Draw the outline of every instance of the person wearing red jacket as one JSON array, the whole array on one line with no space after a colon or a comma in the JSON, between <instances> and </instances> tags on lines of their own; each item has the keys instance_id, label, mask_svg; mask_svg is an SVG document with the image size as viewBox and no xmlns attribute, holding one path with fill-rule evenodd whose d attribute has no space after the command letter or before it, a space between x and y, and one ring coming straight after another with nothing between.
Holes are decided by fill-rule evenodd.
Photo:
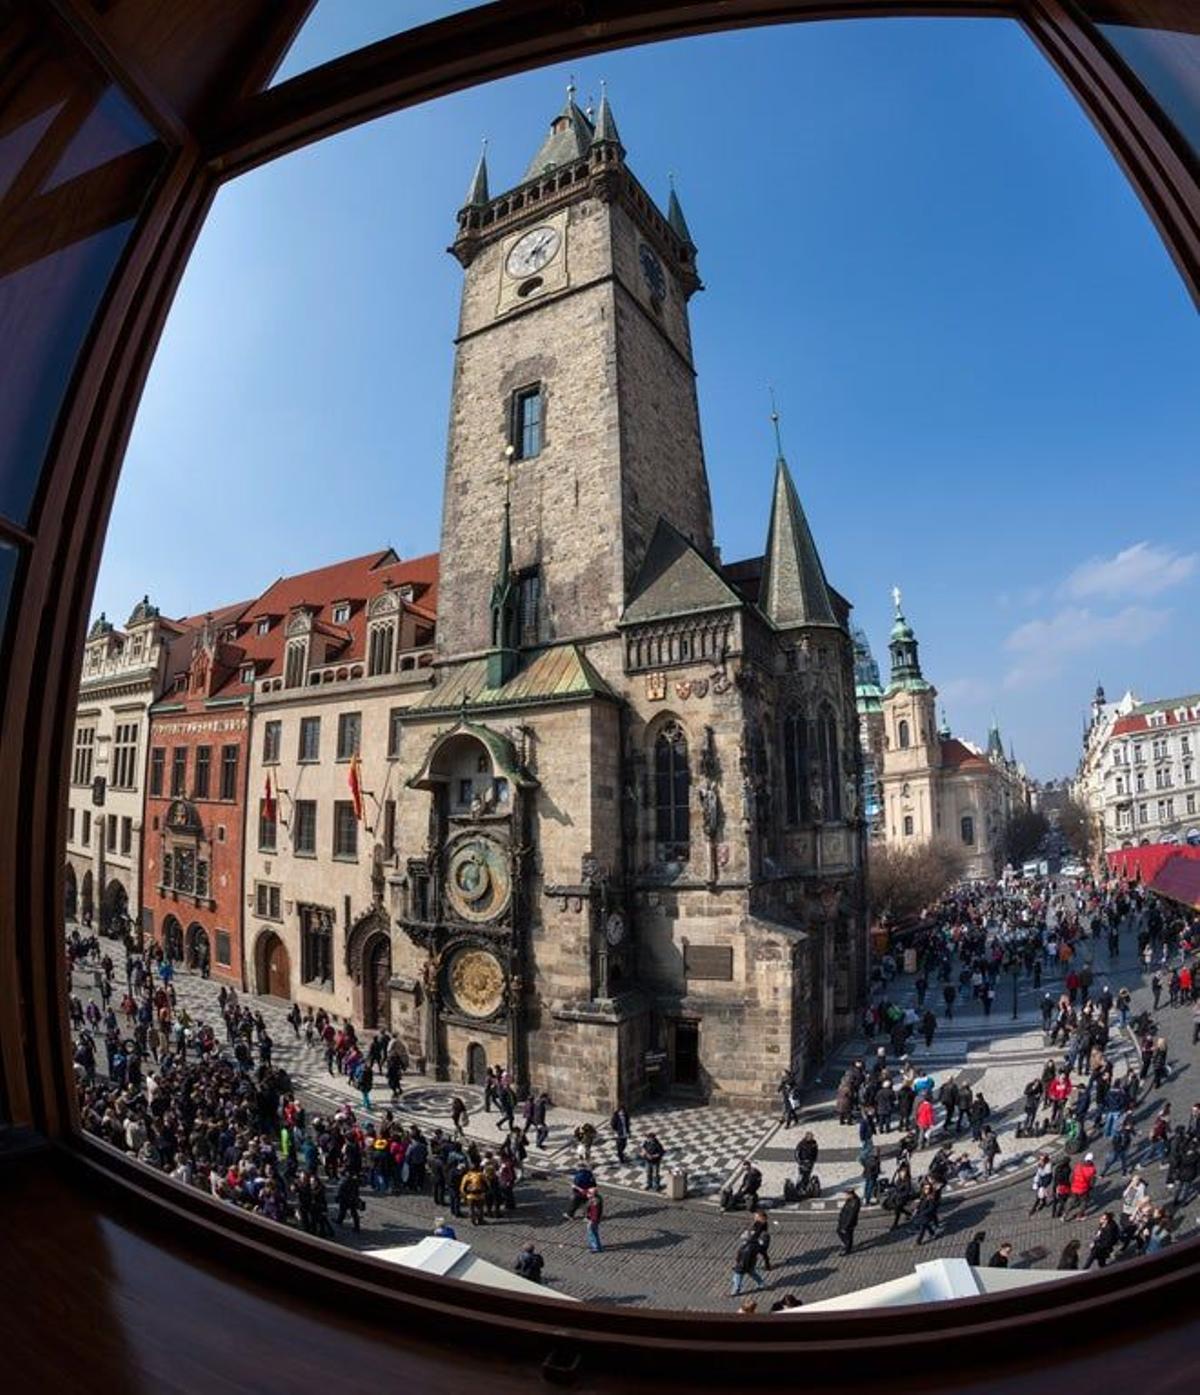
<instances>
[{"instance_id":1,"label":"person wearing red jacket","mask_svg":"<svg viewBox=\"0 0 1200 1395\"><path fill-rule=\"evenodd\" d=\"M915 1114L915 1120L919 1135L918 1142L918 1147L923 1148L927 1145L929 1136L935 1126L935 1113L933 1105L928 1096L923 1093L918 1102Z\"/></svg>"},{"instance_id":2,"label":"person wearing red jacket","mask_svg":"<svg viewBox=\"0 0 1200 1395\"><path fill-rule=\"evenodd\" d=\"M1093 1154L1088 1152L1081 1163L1076 1164L1072 1173L1069 1199L1063 1210L1063 1220L1072 1219L1075 1213L1073 1208L1078 1207L1077 1213L1079 1218L1086 1216L1097 1173Z\"/></svg>"}]
</instances>

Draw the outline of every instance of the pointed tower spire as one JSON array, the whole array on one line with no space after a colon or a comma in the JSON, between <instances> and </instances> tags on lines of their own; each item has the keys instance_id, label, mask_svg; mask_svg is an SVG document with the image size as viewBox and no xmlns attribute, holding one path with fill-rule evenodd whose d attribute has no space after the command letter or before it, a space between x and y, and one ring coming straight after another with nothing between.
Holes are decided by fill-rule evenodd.
<instances>
[{"instance_id":1,"label":"pointed tower spire","mask_svg":"<svg viewBox=\"0 0 1200 1395\"><path fill-rule=\"evenodd\" d=\"M891 656L891 674L888 695L902 688L909 691L928 691L931 685L924 679L919 662L918 641L901 608L901 593L899 587L893 587L892 596L895 609L895 617L889 640L889 649Z\"/></svg>"},{"instance_id":2,"label":"pointed tower spire","mask_svg":"<svg viewBox=\"0 0 1200 1395\"><path fill-rule=\"evenodd\" d=\"M518 590L513 570L510 514L511 468L512 446L507 449L504 509L497 570L490 601L492 617L492 647L487 659L487 686L493 689L501 687L515 675L519 664L518 644Z\"/></svg>"},{"instance_id":3,"label":"pointed tower spire","mask_svg":"<svg viewBox=\"0 0 1200 1395\"><path fill-rule=\"evenodd\" d=\"M485 206L489 201L488 177L486 161L487 138L482 141L482 147L475 171L468 190L464 205L465 208Z\"/></svg>"},{"instance_id":4,"label":"pointed tower spire","mask_svg":"<svg viewBox=\"0 0 1200 1395\"><path fill-rule=\"evenodd\" d=\"M941 709L941 719L937 734L941 740L949 740L951 737L951 730L948 721L944 704Z\"/></svg>"},{"instance_id":5,"label":"pointed tower spire","mask_svg":"<svg viewBox=\"0 0 1200 1395\"><path fill-rule=\"evenodd\" d=\"M584 158L592 144L595 133L591 122L575 101L576 88L572 77L568 86L566 104L560 113L552 120L549 132L542 142L523 176L523 182L533 180L548 171Z\"/></svg>"},{"instance_id":6,"label":"pointed tower spire","mask_svg":"<svg viewBox=\"0 0 1200 1395\"><path fill-rule=\"evenodd\" d=\"M837 625L821 561L793 481L780 446L777 458L774 491L766 554L759 594L759 608L779 628L807 625ZM772 415L778 441L778 413L773 408Z\"/></svg>"},{"instance_id":7,"label":"pointed tower spire","mask_svg":"<svg viewBox=\"0 0 1200 1395\"><path fill-rule=\"evenodd\" d=\"M624 152L607 93L606 83L602 82L602 93L598 111L596 115L593 140L593 144L601 144L605 143L617 146Z\"/></svg>"},{"instance_id":8,"label":"pointed tower spire","mask_svg":"<svg viewBox=\"0 0 1200 1395\"><path fill-rule=\"evenodd\" d=\"M694 249L695 245L682 210L674 185L674 176L670 173L669 178L670 188L667 213L669 224L685 247Z\"/></svg>"}]
</instances>

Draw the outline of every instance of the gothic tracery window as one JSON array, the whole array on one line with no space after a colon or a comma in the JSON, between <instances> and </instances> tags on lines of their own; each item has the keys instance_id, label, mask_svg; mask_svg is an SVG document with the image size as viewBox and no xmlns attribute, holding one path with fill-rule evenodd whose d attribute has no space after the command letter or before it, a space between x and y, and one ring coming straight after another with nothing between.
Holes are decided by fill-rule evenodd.
<instances>
[{"instance_id":1,"label":"gothic tracery window","mask_svg":"<svg viewBox=\"0 0 1200 1395\"><path fill-rule=\"evenodd\" d=\"M807 722L801 712L793 710L785 715L783 725L783 760L786 821L791 826L807 820L810 816L808 789L809 770Z\"/></svg>"},{"instance_id":2,"label":"gothic tracery window","mask_svg":"<svg viewBox=\"0 0 1200 1395\"><path fill-rule=\"evenodd\" d=\"M672 722L662 729L655 742L654 753L655 784L654 788L655 834L659 858L666 861L685 860L689 857L690 825L690 775L686 735L678 723Z\"/></svg>"},{"instance_id":3,"label":"gothic tracery window","mask_svg":"<svg viewBox=\"0 0 1200 1395\"><path fill-rule=\"evenodd\" d=\"M827 704L821 710L818 722L818 733L821 768L823 816L826 821L836 822L842 818L842 802L837 722L833 711Z\"/></svg>"}]
</instances>

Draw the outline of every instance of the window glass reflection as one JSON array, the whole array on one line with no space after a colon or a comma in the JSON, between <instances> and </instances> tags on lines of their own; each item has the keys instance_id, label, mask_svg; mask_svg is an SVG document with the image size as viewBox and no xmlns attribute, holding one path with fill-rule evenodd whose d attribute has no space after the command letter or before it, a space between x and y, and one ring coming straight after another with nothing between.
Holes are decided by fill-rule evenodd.
<instances>
[{"instance_id":1,"label":"window glass reflection","mask_svg":"<svg viewBox=\"0 0 1200 1395\"><path fill-rule=\"evenodd\" d=\"M1200 34L1108 24L1097 26L1149 91L1190 147L1193 155L1200 155Z\"/></svg>"}]
</instances>

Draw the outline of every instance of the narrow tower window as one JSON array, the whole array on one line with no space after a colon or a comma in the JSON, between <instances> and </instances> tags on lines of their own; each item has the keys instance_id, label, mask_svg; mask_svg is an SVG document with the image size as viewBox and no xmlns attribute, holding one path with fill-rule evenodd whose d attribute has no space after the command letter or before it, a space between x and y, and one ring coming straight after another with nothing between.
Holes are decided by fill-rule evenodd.
<instances>
[{"instance_id":1,"label":"narrow tower window","mask_svg":"<svg viewBox=\"0 0 1200 1395\"><path fill-rule=\"evenodd\" d=\"M690 776L687 741L682 728L673 722L663 729L655 743L655 814L656 838L660 859L665 861L686 860L690 854Z\"/></svg>"},{"instance_id":2,"label":"narrow tower window","mask_svg":"<svg viewBox=\"0 0 1200 1395\"><path fill-rule=\"evenodd\" d=\"M516 391L513 397L511 431L511 441L516 459L521 460L536 457L542 449L543 431L543 405L541 384Z\"/></svg>"},{"instance_id":3,"label":"narrow tower window","mask_svg":"<svg viewBox=\"0 0 1200 1395\"><path fill-rule=\"evenodd\" d=\"M807 723L801 713L793 711L785 717L783 727L783 757L786 818L788 825L794 825L810 818L808 792L808 754Z\"/></svg>"}]
</instances>

